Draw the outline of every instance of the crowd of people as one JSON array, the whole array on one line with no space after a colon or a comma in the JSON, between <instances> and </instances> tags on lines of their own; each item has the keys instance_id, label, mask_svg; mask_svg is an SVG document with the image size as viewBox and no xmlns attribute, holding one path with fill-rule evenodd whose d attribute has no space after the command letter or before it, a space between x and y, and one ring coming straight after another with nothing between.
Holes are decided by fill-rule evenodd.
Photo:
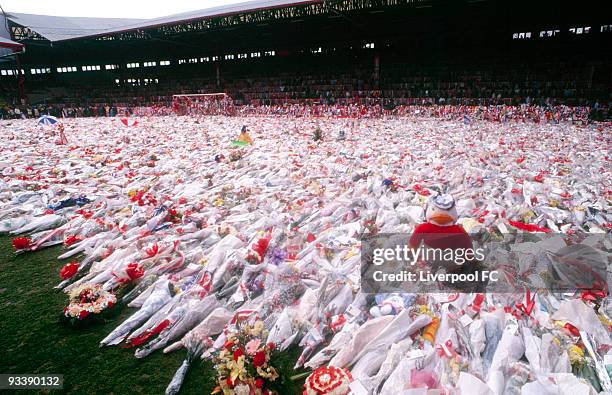
<instances>
[{"instance_id":1,"label":"crowd of people","mask_svg":"<svg viewBox=\"0 0 612 395\"><path fill-rule=\"evenodd\" d=\"M312 101L307 101L300 103L277 105L254 104L235 106L228 98L217 101L213 99L175 102L169 105L161 103L131 107L118 107L114 105L101 106L92 108L62 109L53 106L29 108L25 110L0 110L0 119L36 118L44 114L53 115L61 118L80 117L149 116L190 115L286 116L300 118L317 117L358 118L422 117L452 120L463 120L466 124L476 120L484 120L496 122L518 122L551 123L570 122L576 124L584 124L594 121L602 121L608 119L608 108L595 109L585 106L547 105L543 106L531 104L511 105L501 104L497 105L447 104L424 100L409 104L393 106L385 105L382 100L375 104L368 104L355 101L348 101L343 104L329 104Z\"/></svg>"},{"instance_id":2,"label":"crowd of people","mask_svg":"<svg viewBox=\"0 0 612 395\"><path fill-rule=\"evenodd\" d=\"M108 103L94 105L74 106L63 106L60 104L57 103L53 104L26 105L6 106L0 107L0 119L14 119L37 118L43 115L49 115L61 118L103 117L113 117L119 115L126 115L126 107L119 107L123 110L120 114L118 107L114 103L106 104Z\"/></svg>"},{"instance_id":3,"label":"crowd of people","mask_svg":"<svg viewBox=\"0 0 612 395\"><path fill-rule=\"evenodd\" d=\"M241 115L260 115L264 116L277 115L300 117L327 117L360 118L403 117L425 117L445 119L462 119L466 124L474 120L485 120L497 122L538 122L557 123L564 121L583 124L589 122L591 110L587 107L571 107L563 105L550 106L522 105L517 106L505 105L451 105L427 103L393 106L391 109L378 104L373 106L353 103L349 104L324 105L318 104L302 104L270 106L241 106L238 111Z\"/></svg>"},{"instance_id":4,"label":"crowd of people","mask_svg":"<svg viewBox=\"0 0 612 395\"><path fill-rule=\"evenodd\" d=\"M308 73L276 70L228 71L219 78L194 75L176 76L165 79L129 79L107 86L66 85L58 89L62 94L46 101L45 105L0 105L0 118L38 117L41 113L62 117L72 117L187 114L192 113L266 115L372 117L425 113L436 117L467 116L500 121L519 118L548 121L567 119L583 121L589 118L599 120L608 119L611 97L605 85L593 83L584 77L584 70L578 66L562 65L521 66L511 65L458 70L449 67L427 68L411 67L404 64L393 64L378 72L358 64L350 66L339 66L335 69L313 69ZM208 94L225 92L232 102L219 103L203 100L178 104L172 100L175 94Z\"/></svg>"}]
</instances>

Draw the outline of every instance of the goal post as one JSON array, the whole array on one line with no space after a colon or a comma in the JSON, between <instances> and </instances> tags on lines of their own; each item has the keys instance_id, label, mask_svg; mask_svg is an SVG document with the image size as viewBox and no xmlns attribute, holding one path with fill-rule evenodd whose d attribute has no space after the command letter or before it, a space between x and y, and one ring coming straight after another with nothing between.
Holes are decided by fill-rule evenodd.
<instances>
[{"instance_id":1,"label":"goal post","mask_svg":"<svg viewBox=\"0 0 612 395\"><path fill-rule=\"evenodd\" d=\"M212 93L208 94L177 94L172 96L172 104L173 112L178 115L225 115L230 116L235 115L236 111L233 99L227 93Z\"/></svg>"}]
</instances>

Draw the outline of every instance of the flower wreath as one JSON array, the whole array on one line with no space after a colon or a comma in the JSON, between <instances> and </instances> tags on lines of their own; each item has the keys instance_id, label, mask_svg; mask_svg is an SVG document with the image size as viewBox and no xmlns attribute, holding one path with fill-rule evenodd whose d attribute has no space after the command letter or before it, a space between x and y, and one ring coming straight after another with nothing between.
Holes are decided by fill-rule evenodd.
<instances>
[{"instance_id":1,"label":"flower wreath","mask_svg":"<svg viewBox=\"0 0 612 395\"><path fill-rule=\"evenodd\" d=\"M305 382L303 395L347 395L350 391L349 385L352 380L352 376L346 369L342 369L334 366L322 366L313 371L307 378Z\"/></svg>"},{"instance_id":2,"label":"flower wreath","mask_svg":"<svg viewBox=\"0 0 612 395\"><path fill-rule=\"evenodd\" d=\"M79 320L83 320L91 314L99 314L103 311L112 307L116 302L116 296L111 292L103 290L101 284L87 284L87 283L72 290L69 294L69 304L64 310L64 316L68 318L74 318Z\"/></svg>"}]
</instances>

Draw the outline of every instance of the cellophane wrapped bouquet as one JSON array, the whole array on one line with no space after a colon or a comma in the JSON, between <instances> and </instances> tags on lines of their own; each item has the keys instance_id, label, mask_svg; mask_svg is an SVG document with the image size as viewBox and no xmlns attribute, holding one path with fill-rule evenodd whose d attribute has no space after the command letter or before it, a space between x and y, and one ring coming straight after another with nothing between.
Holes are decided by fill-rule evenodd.
<instances>
[{"instance_id":1,"label":"cellophane wrapped bouquet","mask_svg":"<svg viewBox=\"0 0 612 395\"><path fill-rule=\"evenodd\" d=\"M266 344L267 332L264 328L264 323L259 319L250 319L237 322L228 328L226 340L222 348L213 355L213 360L217 374L218 386L214 392L226 395L271 395L277 393L270 389L270 384L277 380L279 376L277 371L271 362L275 347L272 343Z\"/></svg>"}]
</instances>

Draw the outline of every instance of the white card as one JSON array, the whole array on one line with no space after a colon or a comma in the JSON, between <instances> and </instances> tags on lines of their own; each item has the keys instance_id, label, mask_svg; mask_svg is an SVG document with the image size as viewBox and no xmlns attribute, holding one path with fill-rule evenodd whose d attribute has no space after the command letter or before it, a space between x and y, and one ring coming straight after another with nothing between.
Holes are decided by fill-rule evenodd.
<instances>
[{"instance_id":1,"label":"white card","mask_svg":"<svg viewBox=\"0 0 612 395\"><path fill-rule=\"evenodd\" d=\"M417 350L411 350L409 354L409 359L415 359L424 357L425 355L423 351L419 349L415 349Z\"/></svg>"},{"instance_id":2,"label":"white card","mask_svg":"<svg viewBox=\"0 0 612 395\"><path fill-rule=\"evenodd\" d=\"M459 318L459 320L464 327L466 327L472 323L473 321L473 319L469 316L466 313Z\"/></svg>"}]
</instances>

